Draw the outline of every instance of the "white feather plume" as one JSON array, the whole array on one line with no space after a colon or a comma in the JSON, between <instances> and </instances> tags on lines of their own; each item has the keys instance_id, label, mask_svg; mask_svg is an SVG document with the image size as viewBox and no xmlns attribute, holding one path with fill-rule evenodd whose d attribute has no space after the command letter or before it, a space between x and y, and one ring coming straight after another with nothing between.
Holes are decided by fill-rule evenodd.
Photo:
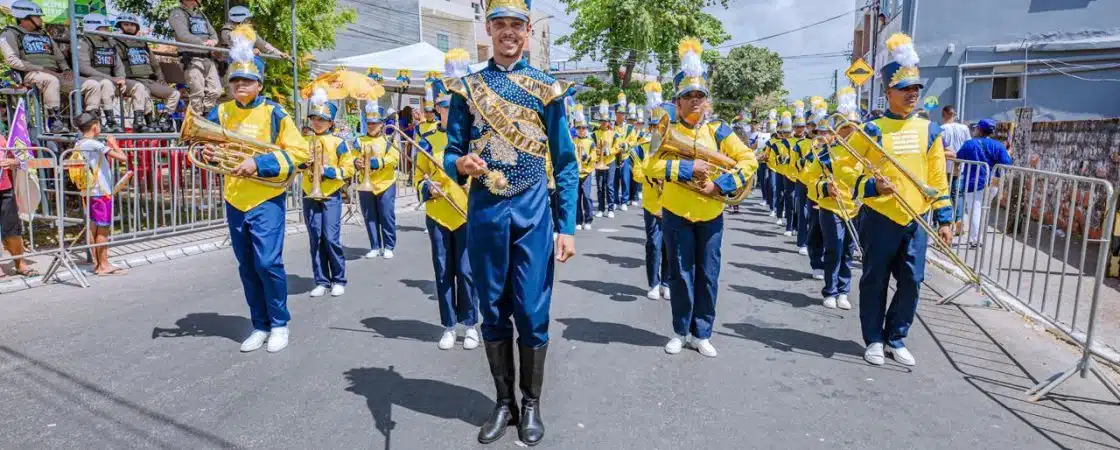
<instances>
[{"instance_id":1,"label":"white feather plume","mask_svg":"<svg viewBox=\"0 0 1120 450\"><path fill-rule=\"evenodd\" d=\"M249 62L254 60L254 42L250 41L239 34L232 34L231 37L230 58L235 62Z\"/></svg>"},{"instance_id":2,"label":"white feather plume","mask_svg":"<svg viewBox=\"0 0 1120 450\"><path fill-rule=\"evenodd\" d=\"M367 114L371 114L376 112L378 107L376 103L371 101L366 103L364 109Z\"/></svg>"},{"instance_id":3,"label":"white feather plume","mask_svg":"<svg viewBox=\"0 0 1120 450\"><path fill-rule=\"evenodd\" d=\"M919 57L912 44L907 44L900 46L891 52L892 59L901 65L907 67L916 67L920 61Z\"/></svg>"},{"instance_id":4,"label":"white feather plume","mask_svg":"<svg viewBox=\"0 0 1120 450\"><path fill-rule=\"evenodd\" d=\"M310 100L313 105L320 106L327 103L329 100L326 90L322 88L315 88L312 96Z\"/></svg>"}]
</instances>

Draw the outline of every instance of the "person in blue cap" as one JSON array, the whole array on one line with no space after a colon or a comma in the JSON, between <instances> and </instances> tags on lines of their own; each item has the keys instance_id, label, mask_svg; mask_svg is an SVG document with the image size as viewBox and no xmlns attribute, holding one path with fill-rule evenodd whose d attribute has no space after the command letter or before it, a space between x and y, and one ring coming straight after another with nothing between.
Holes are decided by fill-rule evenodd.
<instances>
[{"instance_id":1,"label":"person in blue cap","mask_svg":"<svg viewBox=\"0 0 1120 450\"><path fill-rule=\"evenodd\" d=\"M493 41L493 55L484 68L463 77L450 77L443 82L452 94L447 128L448 142L444 158L445 170L457 183L471 176L467 216L467 250L476 294L483 317L481 329L487 358L497 393L496 406L479 431L478 440L485 444L502 438L508 425L517 424L519 440L528 445L537 445L545 435L540 406L549 336L548 329L555 260L564 263L576 253L574 238L579 164L570 133L564 97L570 85L530 66L523 56L530 41L529 3L524 0L491 0L487 6L486 31ZM556 191L559 230L554 230L547 190L546 157L550 160ZM514 329L518 334L519 377L514 374ZM520 410L514 402L514 382L519 378L522 398Z\"/></svg>"},{"instance_id":2,"label":"person in blue cap","mask_svg":"<svg viewBox=\"0 0 1120 450\"><path fill-rule=\"evenodd\" d=\"M863 125L866 133L855 133L848 139L852 149L877 164L880 174L876 176L866 168L832 162L840 185L852 187L853 192L840 192L835 184L828 184L828 195L861 198L864 206L860 222L860 242L863 247L863 273L859 282L861 330L866 346L864 357L869 364L880 365L885 362L884 351L889 352L897 362L911 367L917 362L904 343L917 310L920 286L924 279L928 238L939 238L951 242L953 217L946 174L943 143L939 124L915 116L922 86L917 65L919 61L910 37L898 32L885 43L893 60L880 69L889 108L884 115ZM921 189L902 175L900 170L886 160L875 146L889 153L924 184L937 192L929 199ZM925 214L932 211L939 236L929 237L915 220L925 220ZM893 275L896 282L895 292L888 306L888 284ZM897 202L903 200L920 217L913 217Z\"/></svg>"},{"instance_id":3,"label":"person in blue cap","mask_svg":"<svg viewBox=\"0 0 1120 450\"><path fill-rule=\"evenodd\" d=\"M964 203L969 207L968 243L970 247L980 246L984 226L981 222L981 213L983 205L987 198L994 198L995 191L988 196L984 194L989 184L993 190L998 189L996 174L993 170L996 164L1012 165L1013 161L1003 143L991 137L996 129L997 122L989 117L979 121L976 127L977 136L965 142L956 153L957 160L984 162L987 166L986 170L974 165L967 165L962 169L960 187L964 193Z\"/></svg>"},{"instance_id":4,"label":"person in blue cap","mask_svg":"<svg viewBox=\"0 0 1120 450\"><path fill-rule=\"evenodd\" d=\"M308 145L294 122L281 106L260 96L263 86L264 62L253 55L251 41L235 34L230 54L232 61L228 77L234 99L220 104L209 112L206 119L218 124L225 129L245 135L258 141L275 145L281 149L245 159L224 180L223 192L230 235L230 244L237 259L239 273L250 312L253 331L241 345L241 352L257 351L267 340L269 352L277 352L288 346L290 314L287 307L287 277L282 258L285 230L285 187L267 185L254 181L254 177L282 183L290 179L296 169L308 161ZM204 159L213 160L219 150L208 146L202 153Z\"/></svg>"},{"instance_id":5,"label":"person in blue cap","mask_svg":"<svg viewBox=\"0 0 1120 450\"><path fill-rule=\"evenodd\" d=\"M320 158L321 163L320 184L321 197L312 197L313 187L311 173L305 173L302 178L304 222L307 226L313 276L316 286L310 293L310 297L321 297L329 290L331 295L336 297L344 294L346 282L345 261L341 239L342 186L353 176L355 153L351 152L344 140L332 133L338 108L334 103L329 101L324 89L316 89L312 96L307 116L314 135L309 138L310 158Z\"/></svg>"}]
</instances>

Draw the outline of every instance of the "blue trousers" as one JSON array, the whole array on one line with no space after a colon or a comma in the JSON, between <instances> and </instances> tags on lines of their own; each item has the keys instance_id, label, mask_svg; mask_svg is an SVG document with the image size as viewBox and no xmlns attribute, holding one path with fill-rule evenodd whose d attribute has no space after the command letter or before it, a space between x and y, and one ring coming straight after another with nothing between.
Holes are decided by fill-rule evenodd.
<instances>
[{"instance_id":1,"label":"blue trousers","mask_svg":"<svg viewBox=\"0 0 1120 450\"><path fill-rule=\"evenodd\" d=\"M553 232L558 232L560 228L559 220L559 200L557 190L548 190L548 194L550 209L552 220Z\"/></svg>"},{"instance_id":2,"label":"blue trousers","mask_svg":"<svg viewBox=\"0 0 1120 450\"><path fill-rule=\"evenodd\" d=\"M366 229L370 242L370 248L374 250L383 249L394 250L396 241L395 214L396 185L394 184L380 194L375 194L371 192L359 192L359 200Z\"/></svg>"},{"instance_id":3,"label":"blue trousers","mask_svg":"<svg viewBox=\"0 0 1120 450\"><path fill-rule=\"evenodd\" d=\"M774 184L774 190L773 195L775 200L771 207L775 209L777 218L788 218L786 204L787 202L792 200L787 198L785 194L787 180L785 176L777 172L773 172Z\"/></svg>"},{"instance_id":4,"label":"blue trousers","mask_svg":"<svg viewBox=\"0 0 1120 450\"><path fill-rule=\"evenodd\" d=\"M472 273L474 293L480 304L483 319L481 329L485 341L498 341L511 339L516 326L520 344L535 348L548 343L549 315L554 268L551 209L547 207L547 191L544 181L511 198L491 194L479 181L475 180L469 194L467 229L467 251Z\"/></svg>"},{"instance_id":5,"label":"blue trousers","mask_svg":"<svg viewBox=\"0 0 1120 450\"><path fill-rule=\"evenodd\" d=\"M291 318L287 305L287 279L282 257L285 232L285 195L279 195L244 213L227 203L226 213L231 246L238 262L238 269L254 329L264 331L277 327L285 327Z\"/></svg>"},{"instance_id":6,"label":"blue trousers","mask_svg":"<svg viewBox=\"0 0 1120 450\"><path fill-rule=\"evenodd\" d=\"M643 188L641 182L635 181L631 177L630 188L630 198L632 202L636 202L640 201L639 196L642 192Z\"/></svg>"},{"instance_id":7,"label":"blue trousers","mask_svg":"<svg viewBox=\"0 0 1120 450\"><path fill-rule=\"evenodd\" d=\"M669 282L671 295L672 323L675 334L682 336L690 333L697 338L704 339L710 338L715 317L721 257L721 248L723 229L723 216L704 222L691 222L666 210L663 212L664 242L668 249L672 278Z\"/></svg>"},{"instance_id":8,"label":"blue trousers","mask_svg":"<svg viewBox=\"0 0 1120 450\"><path fill-rule=\"evenodd\" d=\"M596 170L596 181L598 197L598 212L614 211L616 205L615 198L616 194L614 186L616 173L616 164L610 163L607 170Z\"/></svg>"},{"instance_id":9,"label":"blue trousers","mask_svg":"<svg viewBox=\"0 0 1120 450\"><path fill-rule=\"evenodd\" d=\"M796 182L789 178L784 178L784 186L782 194L784 198L784 217L787 219L786 224L786 231L794 232L796 229L799 219L797 197L795 193Z\"/></svg>"},{"instance_id":10,"label":"blue trousers","mask_svg":"<svg viewBox=\"0 0 1120 450\"><path fill-rule=\"evenodd\" d=\"M823 298L842 294L849 294L851 285L851 264L854 248L854 241L841 217L830 211L823 209L819 211L819 222L823 243L823 269L825 273L825 283L822 293Z\"/></svg>"},{"instance_id":11,"label":"blue trousers","mask_svg":"<svg viewBox=\"0 0 1120 450\"><path fill-rule=\"evenodd\" d=\"M928 236L915 221L904 227L873 210L864 208L862 215L860 233L860 241L863 246L863 274L860 280L860 318L864 343L885 342L893 348L901 348L917 311L920 285L924 278ZM887 297L889 280L893 276L896 282L896 290L888 309Z\"/></svg>"},{"instance_id":12,"label":"blue trousers","mask_svg":"<svg viewBox=\"0 0 1120 450\"><path fill-rule=\"evenodd\" d=\"M816 208L816 204L810 200L806 199L809 206L808 214L805 221L808 227L806 245L810 261L810 265L813 270L823 270L823 238L819 220L820 210Z\"/></svg>"},{"instance_id":13,"label":"blue trousers","mask_svg":"<svg viewBox=\"0 0 1120 450\"><path fill-rule=\"evenodd\" d=\"M797 219L796 234L796 245L799 247L806 247L809 238L810 228L809 216L812 209L807 197L807 188L804 184L794 181L794 191Z\"/></svg>"},{"instance_id":14,"label":"blue trousers","mask_svg":"<svg viewBox=\"0 0 1120 450\"><path fill-rule=\"evenodd\" d=\"M592 189L592 178L590 175L580 179L577 204L576 224L590 224L593 220Z\"/></svg>"},{"instance_id":15,"label":"blue trousers","mask_svg":"<svg viewBox=\"0 0 1120 450\"><path fill-rule=\"evenodd\" d=\"M310 251L313 275L316 285L327 286L334 284L346 285L345 262L341 240L341 218L342 202L340 189L323 201L303 198L303 213L310 243Z\"/></svg>"},{"instance_id":16,"label":"blue trousers","mask_svg":"<svg viewBox=\"0 0 1120 450\"><path fill-rule=\"evenodd\" d=\"M663 234L662 219L655 216L643 208L646 235L645 252L645 262L648 285L652 288L658 286L668 286L671 278L669 270L669 260Z\"/></svg>"},{"instance_id":17,"label":"blue trousers","mask_svg":"<svg viewBox=\"0 0 1120 450\"><path fill-rule=\"evenodd\" d=\"M460 323L471 327L477 323L477 314L478 302L471 289L472 281L470 266L467 256L467 228L462 226L452 232L428 217L426 217L426 226L431 243L432 257L441 324L446 328L451 328Z\"/></svg>"},{"instance_id":18,"label":"blue trousers","mask_svg":"<svg viewBox=\"0 0 1120 450\"><path fill-rule=\"evenodd\" d=\"M616 175L615 186L615 192L616 196L614 201L615 205L621 205L629 203L631 199L630 187L632 179L632 161L628 159L617 163L618 167Z\"/></svg>"},{"instance_id":19,"label":"blue trousers","mask_svg":"<svg viewBox=\"0 0 1120 450\"><path fill-rule=\"evenodd\" d=\"M771 183L770 176L771 172L766 164L760 164L757 171L756 178L764 200L768 206L773 207L771 196Z\"/></svg>"}]
</instances>

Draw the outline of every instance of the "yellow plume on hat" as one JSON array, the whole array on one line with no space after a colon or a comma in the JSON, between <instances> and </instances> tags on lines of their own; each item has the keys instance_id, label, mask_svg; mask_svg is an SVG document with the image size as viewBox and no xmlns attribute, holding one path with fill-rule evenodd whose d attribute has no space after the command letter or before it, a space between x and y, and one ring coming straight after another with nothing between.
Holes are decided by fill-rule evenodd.
<instances>
[{"instance_id":1,"label":"yellow plume on hat","mask_svg":"<svg viewBox=\"0 0 1120 450\"><path fill-rule=\"evenodd\" d=\"M912 38L904 33L894 33L886 42L886 44L888 51L893 51L898 48L905 45L912 45Z\"/></svg>"},{"instance_id":2,"label":"yellow plume on hat","mask_svg":"<svg viewBox=\"0 0 1120 450\"><path fill-rule=\"evenodd\" d=\"M649 81L644 87L644 92L650 93L655 92L660 93L662 92L662 88L661 84L655 81Z\"/></svg>"},{"instance_id":3,"label":"yellow plume on hat","mask_svg":"<svg viewBox=\"0 0 1120 450\"><path fill-rule=\"evenodd\" d=\"M678 56L682 59L690 52L700 56L703 52L702 43L697 38L685 38L678 44Z\"/></svg>"},{"instance_id":4,"label":"yellow plume on hat","mask_svg":"<svg viewBox=\"0 0 1120 450\"><path fill-rule=\"evenodd\" d=\"M256 42L257 38L257 34L250 24L242 24L235 27L231 32L231 36L239 36L250 42Z\"/></svg>"},{"instance_id":5,"label":"yellow plume on hat","mask_svg":"<svg viewBox=\"0 0 1120 450\"><path fill-rule=\"evenodd\" d=\"M855 95L855 91L853 87L847 86L848 87L844 87L837 91L837 96L839 97L849 95Z\"/></svg>"}]
</instances>

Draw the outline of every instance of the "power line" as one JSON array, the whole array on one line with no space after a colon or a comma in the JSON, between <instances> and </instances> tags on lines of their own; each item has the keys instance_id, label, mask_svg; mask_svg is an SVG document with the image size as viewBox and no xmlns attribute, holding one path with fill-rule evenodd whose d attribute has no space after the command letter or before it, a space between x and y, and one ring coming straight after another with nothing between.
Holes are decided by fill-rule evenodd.
<instances>
[{"instance_id":1,"label":"power line","mask_svg":"<svg viewBox=\"0 0 1120 450\"><path fill-rule=\"evenodd\" d=\"M736 43L727 44L716 47L717 49L721 49L729 47L734 47L754 43L797 32L841 18L852 14L856 12L868 8L866 7L857 8L832 17L793 29L765 36L753 40Z\"/></svg>"}]
</instances>

